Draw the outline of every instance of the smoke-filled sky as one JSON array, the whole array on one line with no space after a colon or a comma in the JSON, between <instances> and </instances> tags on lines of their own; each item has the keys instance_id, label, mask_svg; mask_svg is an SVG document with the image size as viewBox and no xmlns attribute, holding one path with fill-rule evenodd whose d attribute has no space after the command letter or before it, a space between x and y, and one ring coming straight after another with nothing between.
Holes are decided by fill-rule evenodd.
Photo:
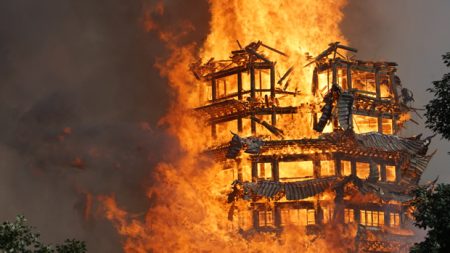
<instances>
[{"instance_id":1,"label":"smoke-filled sky","mask_svg":"<svg viewBox=\"0 0 450 253\"><path fill-rule=\"evenodd\" d=\"M168 51L153 31L147 32L143 24L146 10L155 1L87 0L13 0L0 2L0 204L0 221L13 219L16 214L24 214L41 232L46 242L58 242L71 237L87 241L90 252L121 252L120 240L110 223L103 219L97 210L95 196L114 193L119 203L138 216L142 214L150 204L145 195L147 186L151 183L150 173L155 164L177 154L176 141L164 133L164 125L158 124L159 119L166 113L171 95L165 80L154 67L155 63L168 56ZM426 1L416 0L352 0L344 10L345 17L341 27L350 44L359 49L359 58L395 61L399 64L399 75L404 85L413 90L417 107L422 107L431 97L424 91L446 71L439 56L450 50L450 2L445 0ZM174 0L165 2L164 15L156 17L156 21L166 28L176 30L183 21L190 21L195 29L185 37L183 43L196 42L200 45L208 31L208 5L206 0L190 1ZM425 181L440 175L440 182L450 182L448 167L450 144L435 137L430 151L438 148L437 152L424 176ZM411 128L404 131L405 136L427 131L421 125L407 124Z\"/></svg>"}]
</instances>

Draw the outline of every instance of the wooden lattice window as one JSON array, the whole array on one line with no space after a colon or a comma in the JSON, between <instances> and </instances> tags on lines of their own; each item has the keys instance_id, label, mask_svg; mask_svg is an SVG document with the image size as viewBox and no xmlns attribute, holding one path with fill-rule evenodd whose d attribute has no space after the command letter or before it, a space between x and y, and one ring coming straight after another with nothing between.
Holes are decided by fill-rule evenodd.
<instances>
[{"instance_id":1,"label":"wooden lattice window","mask_svg":"<svg viewBox=\"0 0 450 253\"><path fill-rule=\"evenodd\" d=\"M284 225L288 224L299 225L311 225L316 224L315 211L314 209L286 209L281 211L281 224Z\"/></svg>"},{"instance_id":2,"label":"wooden lattice window","mask_svg":"<svg viewBox=\"0 0 450 253\"><path fill-rule=\"evenodd\" d=\"M400 225L400 214L398 213L390 213L390 226L393 227L399 227Z\"/></svg>"},{"instance_id":3,"label":"wooden lattice window","mask_svg":"<svg viewBox=\"0 0 450 253\"><path fill-rule=\"evenodd\" d=\"M367 226L379 227L384 225L384 212L380 211L365 210L361 210L360 213L360 224Z\"/></svg>"},{"instance_id":4,"label":"wooden lattice window","mask_svg":"<svg viewBox=\"0 0 450 253\"><path fill-rule=\"evenodd\" d=\"M346 223L346 224L354 222L354 210L352 209L344 209L344 223Z\"/></svg>"},{"instance_id":5,"label":"wooden lattice window","mask_svg":"<svg viewBox=\"0 0 450 253\"><path fill-rule=\"evenodd\" d=\"M273 225L273 215L272 211L268 210L269 211L259 211L259 225L260 227L271 226Z\"/></svg>"}]
</instances>

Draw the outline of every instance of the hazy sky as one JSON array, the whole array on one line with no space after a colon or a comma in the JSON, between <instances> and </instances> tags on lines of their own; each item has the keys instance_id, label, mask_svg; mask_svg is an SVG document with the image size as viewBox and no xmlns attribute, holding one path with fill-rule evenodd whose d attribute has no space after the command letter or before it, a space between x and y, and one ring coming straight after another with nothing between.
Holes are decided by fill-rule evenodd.
<instances>
[{"instance_id":1,"label":"hazy sky","mask_svg":"<svg viewBox=\"0 0 450 253\"><path fill-rule=\"evenodd\" d=\"M170 94L165 81L153 67L157 58L167 57L167 51L154 33L146 33L142 26L143 5L152 1L94 0L12 0L0 2L0 123L0 204L0 221L12 219L16 214L25 214L42 233L45 241L60 242L69 237L75 237L87 241L90 252L120 252L120 241L111 224L94 212L87 212L87 223L85 216L85 200L89 198L88 192L94 194L109 194L115 191L118 201L134 213L140 214L149 206L144 192L150 182L149 173L156 163L167 158L166 154L177 153L175 141L164 134L164 129L157 126L158 119L166 113ZM450 1L402 0L351 0L345 11L345 17L342 28L351 45L359 49L359 58L396 61L403 84L413 90L417 107L423 106L431 97L424 91L446 71L439 56L450 49ZM208 13L206 0L191 1L173 0L166 2L166 14L157 21L169 27L183 19L191 20L196 29L185 40L201 42L208 31ZM448 170L450 144L436 137L430 150L439 149L424 176L425 181L441 174L441 181L450 182L450 174ZM411 125L403 134L411 135L426 131L423 126Z\"/></svg>"}]
</instances>

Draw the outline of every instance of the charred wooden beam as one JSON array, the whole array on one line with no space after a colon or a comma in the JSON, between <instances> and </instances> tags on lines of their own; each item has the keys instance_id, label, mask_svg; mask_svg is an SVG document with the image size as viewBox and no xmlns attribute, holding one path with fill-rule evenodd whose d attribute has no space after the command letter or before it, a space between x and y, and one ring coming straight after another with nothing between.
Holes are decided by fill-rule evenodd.
<instances>
[{"instance_id":1,"label":"charred wooden beam","mask_svg":"<svg viewBox=\"0 0 450 253\"><path fill-rule=\"evenodd\" d=\"M284 56L288 57L288 55L279 50L278 50L263 43L261 43L261 47L262 46L268 49Z\"/></svg>"},{"instance_id":2,"label":"charred wooden beam","mask_svg":"<svg viewBox=\"0 0 450 253\"><path fill-rule=\"evenodd\" d=\"M284 134L282 130L272 125L271 125L265 121L259 119L254 116L251 116L252 121L256 122L261 125L263 126L272 133L279 137L283 137L283 133Z\"/></svg>"},{"instance_id":3,"label":"charred wooden beam","mask_svg":"<svg viewBox=\"0 0 450 253\"><path fill-rule=\"evenodd\" d=\"M289 75L294 69L294 66L291 66L286 72L279 80L279 81L276 83L280 85Z\"/></svg>"}]
</instances>

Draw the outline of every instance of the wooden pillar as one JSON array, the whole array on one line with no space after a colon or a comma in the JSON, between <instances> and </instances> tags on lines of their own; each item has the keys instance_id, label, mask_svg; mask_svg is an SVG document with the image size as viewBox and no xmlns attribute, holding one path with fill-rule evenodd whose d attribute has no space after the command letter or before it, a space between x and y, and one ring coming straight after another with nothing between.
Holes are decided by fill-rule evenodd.
<instances>
[{"instance_id":1,"label":"wooden pillar","mask_svg":"<svg viewBox=\"0 0 450 253\"><path fill-rule=\"evenodd\" d=\"M313 168L314 178L320 178L321 176L321 168L320 159L317 154L316 154L313 159L314 159L313 162Z\"/></svg>"},{"instance_id":2,"label":"wooden pillar","mask_svg":"<svg viewBox=\"0 0 450 253\"><path fill-rule=\"evenodd\" d=\"M382 121L383 123L383 118L381 114L382 113L380 113L377 118L378 128L378 133L383 133L383 128Z\"/></svg>"},{"instance_id":3,"label":"wooden pillar","mask_svg":"<svg viewBox=\"0 0 450 253\"><path fill-rule=\"evenodd\" d=\"M271 64L270 71L270 96L272 100L275 98L275 66L274 68L275 63L272 62Z\"/></svg>"},{"instance_id":4,"label":"wooden pillar","mask_svg":"<svg viewBox=\"0 0 450 253\"><path fill-rule=\"evenodd\" d=\"M397 85L398 85L395 80L395 72L391 71L389 74L390 83L390 87L391 91L393 94L395 101L396 102L398 102L398 96Z\"/></svg>"},{"instance_id":5,"label":"wooden pillar","mask_svg":"<svg viewBox=\"0 0 450 253\"><path fill-rule=\"evenodd\" d=\"M380 163L380 171L381 181L386 182L386 165L382 163L381 165Z\"/></svg>"},{"instance_id":6,"label":"wooden pillar","mask_svg":"<svg viewBox=\"0 0 450 253\"><path fill-rule=\"evenodd\" d=\"M243 130L242 119L240 116L237 120L237 128L239 133L242 133Z\"/></svg>"},{"instance_id":7,"label":"wooden pillar","mask_svg":"<svg viewBox=\"0 0 450 253\"><path fill-rule=\"evenodd\" d=\"M238 99L241 100L243 99L242 92L242 72L238 72L237 77L237 87Z\"/></svg>"},{"instance_id":8,"label":"wooden pillar","mask_svg":"<svg viewBox=\"0 0 450 253\"><path fill-rule=\"evenodd\" d=\"M379 70L380 69L376 68L375 72L375 76L376 92L376 97L377 99L381 99L381 94L380 81L380 77Z\"/></svg>"},{"instance_id":9,"label":"wooden pillar","mask_svg":"<svg viewBox=\"0 0 450 253\"><path fill-rule=\"evenodd\" d=\"M255 90L255 69L253 65L250 65L250 91L252 102L254 102L256 97ZM256 134L256 122L253 120L251 120L251 132L252 134ZM255 116L253 112L251 116Z\"/></svg>"},{"instance_id":10,"label":"wooden pillar","mask_svg":"<svg viewBox=\"0 0 450 253\"><path fill-rule=\"evenodd\" d=\"M356 161L352 160L351 161L351 173L352 175L356 175L357 174L356 171L357 170L356 165Z\"/></svg>"},{"instance_id":11,"label":"wooden pillar","mask_svg":"<svg viewBox=\"0 0 450 253\"><path fill-rule=\"evenodd\" d=\"M252 161L252 171L251 169L252 182L256 181L256 180L258 177L258 171L257 167L258 165L256 161Z\"/></svg>"},{"instance_id":12,"label":"wooden pillar","mask_svg":"<svg viewBox=\"0 0 450 253\"><path fill-rule=\"evenodd\" d=\"M273 181L279 181L279 164L278 160L274 160L276 161L272 161L272 175Z\"/></svg>"},{"instance_id":13,"label":"wooden pillar","mask_svg":"<svg viewBox=\"0 0 450 253\"><path fill-rule=\"evenodd\" d=\"M399 183L401 179L401 166L399 162L397 165L396 163L395 170L396 175L395 182L398 183Z\"/></svg>"},{"instance_id":14,"label":"wooden pillar","mask_svg":"<svg viewBox=\"0 0 450 253\"><path fill-rule=\"evenodd\" d=\"M257 209L258 208L252 207L254 208L253 211L253 226L254 228L258 228L259 226L259 213Z\"/></svg>"},{"instance_id":15,"label":"wooden pillar","mask_svg":"<svg viewBox=\"0 0 450 253\"><path fill-rule=\"evenodd\" d=\"M360 209L359 207L355 207L354 210L354 218L355 222L359 224L361 220L360 213Z\"/></svg>"},{"instance_id":16,"label":"wooden pillar","mask_svg":"<svg viewBox=\"0 0 450 253\"><path fill-rule=\"evenodd\" d=\"M275 227L281 227L281 207L280 209L279 205L275 204L274 209L274 214L273 212L274 218L273 216L274 220L274 223Z\"/></svg>"},{"instance_id":17,"label":"wooden pillar","mask_svg":"<svg viewBox=\"0 0 450 253\"><path fill-rule=\"evenodd\" d=\"M242 162L240 158L238 158L237 160L236 158L236 163L238 174L238 180L242 182L243 182L243 179L242 166L241 167Z\"/></svg>"},{"instance_id":18,"label":"wooden pillar","mask_svg":"<svg viewBox=\"0 0 450 253\"><path fill-rule=\"evenodd\" d=\"M393 134L396 134L398 130L397 120L397 116L394 114L392 114L392 128Z\"/></svg>"},{"instance_id":19,"label":"wooden pillar","mask_svg":"<svg viewBox=\"0 0 450 253\"><path fill-rule=\"evenodd\" d=\"M348 63L347 66L347 88L348 90L352 89L352 75L351 73L352 67L351 63Z\"/></svg>"},{"instance_id":20,"label":"wooden pillar","mask_svg":"<svg viewBox=\"0 0 450 253\"><path fill-rule=\"evenodd\" d=\"M211 81L211 85L212 89L211 87L212 95L212 102L216 102L215 101L217 97L217 84L216 79L213 78Z\"/></svg>"},{"instance_id":21,"label":"wooden pillar","mask_svg":"<svg viewBox=\"0 0 450 253\"><path fill-rule=\"evenodd\" d=\"M255 99L256 96L255 91L255 69L253 65L250 65L250 90L251 98L254 99Z\"/></svg>"},{"instance_id":22,"label":"wooden pillar","mask_svg":"<svg viewBox=\"0 0 450 253\"><path fill-rule=\"evenodd\" d=\"M254 136L256 133L256 122L253 120L251 120L251 132ZM252 112L251 116L255 116L254 112L253 114Z\"/></svg>"},{"instance_id":23,"label":"wooden pillar","mask_svg":"<svg viewBox=\"0 0 450 253\"><path fill-rule=\"evenodd\" d=\"M314 96L319 94L317 94L319 82L318 73L318 69L316 66L313 71L313 75L311 91Z\"/></svg>"},{"instance_id":24,"label":"wooden pillar","mask_svg":"<svg viewBox=\"0 0 450 253\"><path fill-rule=\"evenodd\" d=\"M323 219L324 221L323 214L323 210L320 204L320 201L317 201L317 205L316 218L315 216L316 220L316 224L323 224Z\"/></svg>"},{"instance_id":25,"label":"wooden pillar","mask_svg":"<svg viewBox=\"0 0 450 253\"><path fill-rule=\"evenodd\" d=\"M336 58L332 63L332 84L337 84L337 64L338 60Z\"/></svg>"},{"instance_id":26,"label":"wooden pillar","mask_svg":"<svg viewBox=\"0 0 450 253\"><path fill-rule=\"evenodd\" d=\"M390 214L392 211L390 206L387 206L386 210L385 208L384 217L384 225L386 226L390 226Z\"/></svg>"},{"instance_id":27,"label":"wooden pillar","mask_svg":"<svg viewBox=\"0 0 450 253\"><path fill-rule=\"evenodd\" d=\"M242 92L242 72L238 72L237 75L237 88L238 100L242 100L243 99ZM240 116L237 121L237 128L239 133L242 133L243 129L242 123L242 119Z\"/></svg>"},{"instance_id":28,"label":"wooden pillar","mask_svg":"<svg viewBox=\"0 0 450 253\"><path fill-rule=\"evenodd\" d=\"M340 177L341 175L342 177L342 172L341 159L339 155L336 155L335 162L335 174Z\"/></svg>"},{"instance_id":29,"label":"wooden pillar","mask_svg":"<svg viewBox=\"0 0 450 253\"><path fill-rule=\"evenodd\" d=\"M272 106L272 111L271 120L272 126L276 126L276 120L277 122L276 115L275 106L273 102L274 102L275 98L275 66L274 68L275 63L272 62L271 64L270 71L270 95Z\"/></svg>"}]
</instances>

